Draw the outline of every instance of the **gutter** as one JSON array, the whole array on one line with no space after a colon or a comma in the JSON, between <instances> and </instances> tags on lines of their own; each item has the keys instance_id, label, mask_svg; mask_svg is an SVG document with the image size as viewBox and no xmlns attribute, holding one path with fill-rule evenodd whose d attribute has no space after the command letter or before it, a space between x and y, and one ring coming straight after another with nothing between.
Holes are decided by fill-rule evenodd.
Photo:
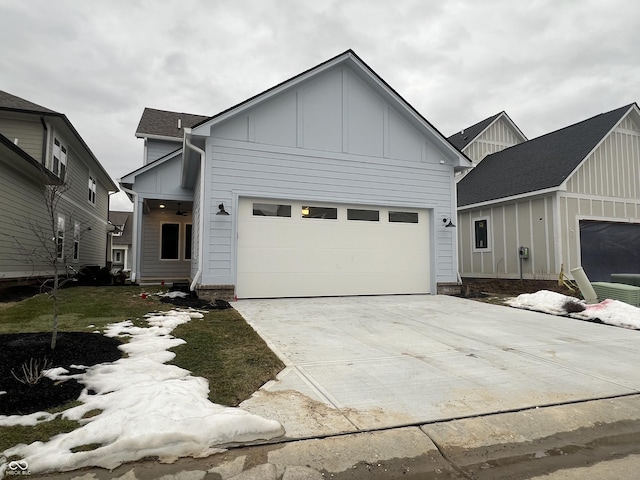
<instances>
[{"instance_id":1,"label":"gutter","mask_svg":"<svg viewBox=\"0 0 640 480\"><path fill-rule=\"evenodd\" d=\"M133 258L131 274L130 278L132 283L136 281L137 274L139 270L138 240L138 214L139 216L138 207L138 196L137 192L125 187L120 183L121 190L133 198L134 208L132 238L132 256Z\"/></svg>"},{"instance_id":2,"label":"gutter","mask_svg":"<svg viewBox=\"0 0 640 480\"><path fill-rule=\"evenodd\" d=\"M204 182L205 162L206 156L205 151L199 148L191 143L191 128L184 127L184 145L188 148L196 152L200 155L200 189L199 193L200 199L198 221L198 269L192 280L190 287L190 291L194 291L197 284L202 274L203 266L203 252L204 230L204 207L203 203L204 195Z\"/></svg>"}]
</instances>

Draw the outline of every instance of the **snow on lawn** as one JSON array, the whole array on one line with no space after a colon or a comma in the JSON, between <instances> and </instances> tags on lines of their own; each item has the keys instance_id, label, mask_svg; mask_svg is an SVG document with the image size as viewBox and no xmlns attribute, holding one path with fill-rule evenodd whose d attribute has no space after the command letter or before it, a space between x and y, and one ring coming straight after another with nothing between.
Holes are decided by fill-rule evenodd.
<instances>
[{"instance_id":1,"label":"snow on lawn","mask_svg":"<svg viewBox=\"0 0 640 480\"><path fill-rule=\"evenodd\" d=\"M112 469L123 463L157 455L162 462L171 462L182 456L204 457L222 450L216 446L232 443L274 438L285 434L282 426L276 421L266 419L237 408L226 407L211 403L208 399L209 384L204 378L191 376L189 371L167 363L176 355L166 350L186 342L169 335L175 327L194 318L203 318L201 313L173 310L168 312L146 316L150 327L136 327L129 321L108 325L106 336L129 336L130 342L119 347L128 355L112 363L106 363L87 368L85 373L76 376L86 386L79 399L82 404L62 412L62 417L80 421L82 426L71 432L58 435L47 442L36 442L30 445L18 445L3 452L6 457L15 455L26 461L31 472L66 471L88 466L96 466ZM26 416L0 416L0 426L14 424L33 425L40 421L47 421L56 415L41 412ZM64 369L54 369L48 373L53 378L68 378ZM91 451L76 451L80 446L94 444L102 445ZM103 410L95 416L83 419L86 413Z\"/></svg>"},{"instance_id":2,"label":"snow on lawn","mask_svg":"<svg viewBox=\"0 0 640 480\"><path fill-rule=\"evenodd\" d=\"M591 321L599 321L611 325L640 330L640 309L620 301L607 299L599 303L590 305L581 300L554 292L543 290L532 294L522 294L505 302L513 307L533 310L556 315L567 315L574 318Z\"/></svg>"}]
</instances>

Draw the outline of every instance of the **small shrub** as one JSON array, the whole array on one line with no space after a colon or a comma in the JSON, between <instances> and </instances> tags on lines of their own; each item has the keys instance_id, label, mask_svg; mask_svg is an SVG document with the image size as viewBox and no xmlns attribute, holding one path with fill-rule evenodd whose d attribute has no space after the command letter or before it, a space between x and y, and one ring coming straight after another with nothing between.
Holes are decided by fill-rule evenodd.
<instances>
[{"instance_id":1,"label":"small shrub","mask_svg":"<svg viewBox=\"0 0 640 480\"><path fill-rule=\"evenodd\" d=\"M46 357L39 359L32 358L22 364L17 374L12 368L11 372L12 376L18 381L26 385L36 385L44 376L45 371L51 368L52 364Z\"/></svg>"}]
</instances>

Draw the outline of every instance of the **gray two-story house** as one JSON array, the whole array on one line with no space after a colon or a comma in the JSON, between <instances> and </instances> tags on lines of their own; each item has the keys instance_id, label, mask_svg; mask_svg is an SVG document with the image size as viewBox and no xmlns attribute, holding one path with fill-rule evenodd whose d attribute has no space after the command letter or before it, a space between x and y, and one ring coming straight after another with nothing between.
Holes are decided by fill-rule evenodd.
<instances>
[{"instance_id":1,"label":"gray two-story house","mask_svg":"<svg viewBox=\"0 0 640 480\"><path fill-rule=\"evenodd\" d=\"M0 211L2 211L0 231L0 285L51 276L56 263L59 271L64 272L69 268L77 270L86 265L105 266L107 257L109 193L119 190L90 149L65 115L0 90ZM45 199L45 192L56 191L50 202Z\"/></svg>"}]
</instances>

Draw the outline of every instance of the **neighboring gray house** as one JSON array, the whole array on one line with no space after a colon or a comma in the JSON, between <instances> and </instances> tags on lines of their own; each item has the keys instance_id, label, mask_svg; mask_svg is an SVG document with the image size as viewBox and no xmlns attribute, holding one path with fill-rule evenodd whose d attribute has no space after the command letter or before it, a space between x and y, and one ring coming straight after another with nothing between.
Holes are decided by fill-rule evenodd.
<instances>
[{"instance_id":1,"label":"neighboring gray house","mask_svg":"<svg viewBox=\"0 0 640 480\"><path fill-rule=\"evenodd\" d=\"M119 180L134 202L133 276L137 281L187 279L201 296L274 297L405 293L435 293L458 280L456 230L449 226L456 213L454 171L472 166L466 157L459 152L424 118L353 52L349 50L240 104L186 128L186 114L166 112L170 130L158 134L150 127L136 134L145 138L145 165ZM140 125L146 124L147 108Z\"/></svg>"},{"instance_id":2,"label":"neighboring gray house","mask_svg":"<svg viewBox=\"0 0 640 480\"><path fill-rule=\"evenodd\" d=\"M63 271L65 264L78 268L84 265L106 266L109 193L118 189L66 116L0 90L0 209L3 213L0 227L0 283L13 283L28 279L50 276L53 267L43 260L43 243L50 239L57 247L57 256ZM67 188L56 206L54 214L55 242L52 236L51 216L47 214L42 192L45 185L54 185L66 182Z\"/></svg>"},{"instance_id":3,"label":"neighboring gray house","mask_svg":"<svg viewBox=\"0 0 640 480\"><path fill-rule=\"evenodd\" d=\"M635 103L600 115L487 156L458 183L458 229L461 276L466 277L491 277L555 279L563 269L566 275L575 267L582 266L592 281L609 280L609 273L640 272L640 127L640 111ZM519 247L528 247L528 258L520 260Z\"/></svg>"},{"instance_id":4,"label":"neighboring gray house","mask_svg":"<svg viewBox=\"0 0 640 480\"><path fill-rule=\"evenodd\" d=\"M115 226L115 230L111 234L110 260L112 264L112 269L119 270L130 271L131 268L130 255L132 240L132 227L133 213L124 211L109 211L109 220Z\"/></svg>"}]
</instances>

